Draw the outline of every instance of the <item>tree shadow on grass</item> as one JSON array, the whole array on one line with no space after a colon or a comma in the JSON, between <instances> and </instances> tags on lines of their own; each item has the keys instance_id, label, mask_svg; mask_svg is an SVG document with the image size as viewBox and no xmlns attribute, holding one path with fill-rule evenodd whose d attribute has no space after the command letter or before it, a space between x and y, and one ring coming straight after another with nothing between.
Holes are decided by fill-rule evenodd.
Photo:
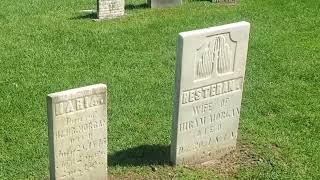
<instances>
[{"instance_id":1,"label":"tree shadow on grass","mask_svg":"<svg viewBox=\"0 0 320 180\"><path fill-rule=\"evenodd\" d=\"M118 165L123 166L137 166L158 165L163 165L170 164L169 156L170 154L170 148L169 146L159 145L141 145L143 146L139 146L116 152L110 155L108 155L108 165L110 166L114 166Z\"/></svg>"}]
</instances>

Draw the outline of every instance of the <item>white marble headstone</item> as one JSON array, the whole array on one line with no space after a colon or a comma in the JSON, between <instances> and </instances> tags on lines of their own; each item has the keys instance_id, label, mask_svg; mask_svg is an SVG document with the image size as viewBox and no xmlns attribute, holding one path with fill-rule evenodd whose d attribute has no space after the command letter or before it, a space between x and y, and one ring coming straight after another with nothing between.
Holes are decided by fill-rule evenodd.
<instances>
[{"instance_id":1,"label":"white marble headstone","mask_svg":"<svg viewBox=\"0 0 320 180\"><path fill-rule=\"evenodd\" d=\"M95 85L49 94L47 98L48 108L49 155L50 165L50 179L65 180L73 179L86 180L105 180L107 177L107 117L106 107L107 103L106 89L106 85L102 84Z\"/></svg>"},{"instance_id":2,"label":"white marble headstone","mask_svg":"<svg viewBox=\"0 0 320 180\"><path fill-rule=\"evenodd\" d=\"M97 0L97 16L99 20L106 19L110 19L115 18L121 16L123 16L125 12L125 1L123 0Z\"/></svg>"},{"instance_id":3,"label":"white marble headstone","mask_svg":"<svg viewBox=\"0 0 320 180\"><path fill-rule=\"evenodd\" d=\"M149 7L154 8L165 8L174 7L182 5L182 0L147 0L147 3Z\"/></svg>"},{"instance_id":4,"label":"white marble headstone","mask_svg":"<svg viewBox=\"0 0 320 180\"><path fill-rule=\"evenodd\" d=\"M214 3L229 3L233 4L237 2L237 0L210 0Z\"/></svg>"},{"instance_id":5,"label":"white marble headstone","mask_svg":"<svg viewBox=\"0 0 320 180\"><path fill-rule=\"evenodd\" d=\"M245 72L250 26L249 22L240 22L232 24L187 32L180 33L178 38L177 53L176 75L175 96L175 107L172 134L171 155L171 161L175 164L191 164L204 162L217 159L236 148L241 102Z\"/></svg>"}]
</instances>

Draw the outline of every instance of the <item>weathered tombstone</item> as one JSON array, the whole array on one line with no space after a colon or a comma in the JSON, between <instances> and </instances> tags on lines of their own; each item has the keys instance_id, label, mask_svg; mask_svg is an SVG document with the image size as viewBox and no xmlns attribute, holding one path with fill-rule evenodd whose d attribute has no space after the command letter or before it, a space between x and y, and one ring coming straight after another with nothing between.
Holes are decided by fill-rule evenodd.
<instances>
[{"instance_id":1,"label":"weathered tombstone","mask_svg":"<svg viewBox=\"0 0 320 180\"><path fill-rule=\"evenodd\" d=\"M115 18L121 16L123 16L125 11L125 1L123 0L97 0L97 16L99 20L104 19L110 19Z\"/></svg>"},{"instance_id":2,"label":"weathered tombstone","mask_svg":"<svg viewBox=\"0 0 320 180\"><path fill-rule=\"evenodd\" d=\"M212 0L213 3L232 3L230 4L234 3L232 4L236 3L236 0Z\"/></svg>"},{"instance_id":3,"label":"weathered tombstone","mask_svg":"<svg viewBox=\"0 0 320 180\"><path fill-rule=\"evenodd\" d=\"M240 22L232 24L187 32L180 33L178 38L177 53L176 78L175 97L175 108L172 133L171 156L171 161L175 164L189 164L200 163L218 159L232 150L236 148L236 143L239 120L244 77L250 27L250 24L246 22Z\"/></svg>"},{"instance_id":4,"label":"weathered tombstone","mask_svg":"<svg viewBox=\"0 0 320 180\"><path fill-rule=\"evenodd\" d=\"M106 110L106 85L102 84L95 85L49 94L47 98L48 108L48 118L49 128L48 126L49 141L50 179L81 179L85 180L89 179L98 180L105 180L107 177L107 130L106 119L107 115Z\"/></svg>"},{"instance_id":5,"label":"weathered tombstone","mask_svg":"<svg viewBox=\"0 0 320 180\"><path fill-rule=\"evenodd\" d=\"M147 0L147 5L152 8L162 8L173 7L178 6L182 4L182 0Z\"/></svg>"}]
</instances>

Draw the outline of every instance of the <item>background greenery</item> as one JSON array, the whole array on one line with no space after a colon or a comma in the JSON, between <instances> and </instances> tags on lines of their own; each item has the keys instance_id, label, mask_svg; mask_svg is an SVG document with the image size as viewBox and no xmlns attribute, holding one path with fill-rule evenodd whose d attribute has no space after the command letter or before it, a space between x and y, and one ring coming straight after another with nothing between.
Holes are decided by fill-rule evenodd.
<instances>
[{"instance_id":1,"label":"background greenery","mask_svg":"<svg viewBox=\"0 0 320 180\"><path fill-rule=\"evenodd\" d=\"M184 179L241 178L284 179L320 179L320 120L320 90L319 86L320 78L320 0L242 0L235 6L213 4L208 1L188 1L178 8L160 9L146 9L142 0L127 0L126 16L122 18L98 23L91 20L94 15L79 13L80 10L95 8L95 0L27 0L21 1L1 0L0 5L0 179L48 179L48 154L46 104L46 95L50 93L97 83L106 83L108 87L109 174L111 178L180 178ZM224 168L220 172L214 167L203 167L191 166L174 168L168 165L168 147L170 143L175 60L176 37L179 32L225 24L244 20L251 23L251 32L239 134L240 155L231 166L235 169L229 173Z\"/></svg>"}]
</instances>

